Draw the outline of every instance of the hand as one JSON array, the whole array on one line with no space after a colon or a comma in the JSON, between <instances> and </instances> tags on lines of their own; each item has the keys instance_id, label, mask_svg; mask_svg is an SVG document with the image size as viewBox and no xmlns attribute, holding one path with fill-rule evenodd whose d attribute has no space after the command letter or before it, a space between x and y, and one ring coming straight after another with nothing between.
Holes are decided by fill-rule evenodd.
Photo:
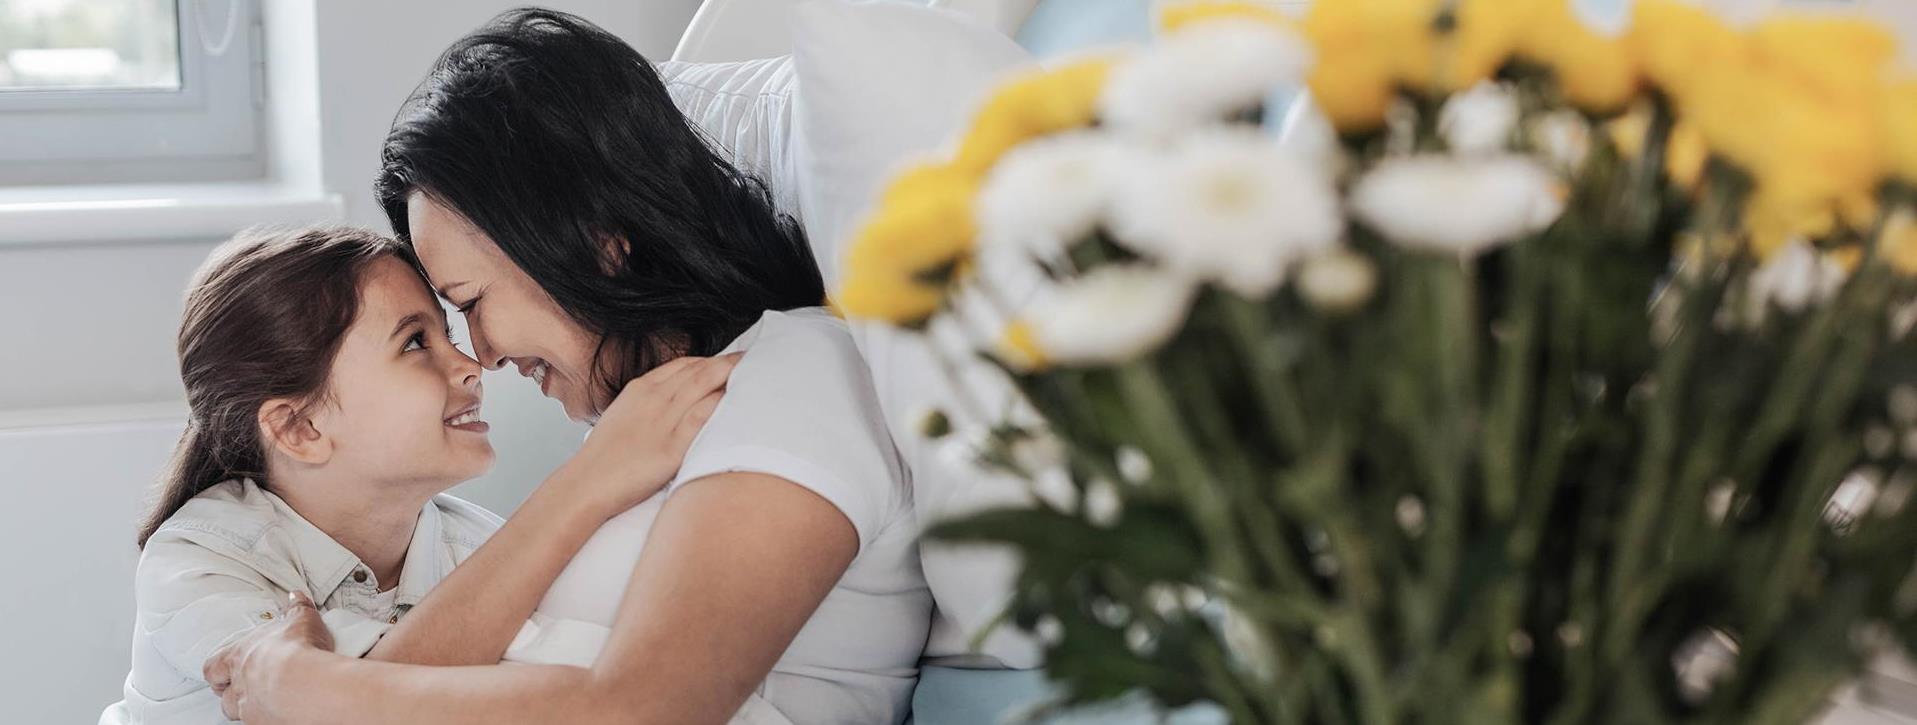
<instances>
[{"instance_id":1,"label":"hand","mask_svg":"<svg viewBox=\"0 0 1917 725\"><path fill-rule=\"evenodd\" d=\"M222 712L229 719L255 725L290 722L281 707L275 682L285 675L285 665L292 657L313 652L331 652L333 640L312 600L303 592L292 592L286 611L277 622L257 627L212 655L203 666L203 677L221 699Z\"/></svg>"},{"instance_id":2,"label":"hand","mask_svg":"<svg viewBox=\"0 0 1917 725\"><path fill-rule=\"evenodd\" d=\"M565 481L605 518L617 515L657 493L677 474L687 449L720 402L727 380L743 353L734 353L713 358L681 357L668 362L627 383L601 414L585 445L565 465Z\"/></svg>"}]
</instances>

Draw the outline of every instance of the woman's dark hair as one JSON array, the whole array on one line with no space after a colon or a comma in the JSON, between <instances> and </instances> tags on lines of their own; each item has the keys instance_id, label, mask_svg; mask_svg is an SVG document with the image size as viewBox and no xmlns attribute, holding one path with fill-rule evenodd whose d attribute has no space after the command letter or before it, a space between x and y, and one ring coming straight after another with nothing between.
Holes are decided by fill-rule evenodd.
<instances>
[{"instance_id":1,"label":"woman's dark hair","mask_svg":"<svg viewBox=\"0 0 1917 725\"><path fill-rule=\"evenodd\" d=\"M609 392L673 356L715 354L767 311L823 304L825 295L818 267L796 220L778 212L764 183L720 157L676 107L651 63L619 38L580 18L556 11L524 8L506 12L449 47L398 113L384 146L376 194L402 244L411 242L406 206L412 193L421 192L474 224L583 327L601 336L600 350L619 362L593 370Z\"/></svg>"},{"instance_id":2,"label":"woman's dark hair","mask_svg":"<svg viewBox=\"0 0 1917 725\"><path fill-rule=\"evenodd\" d=\"M390 254L412 263L411 254L393 240L366 230L338 227L319 227L294 230L258 229L244 231L214 251L190 282L178 337L179 364L189 410L188 422L158 488L158 495L138 532L137 543L142 548L160 525L196 495L214 485L233 478L250 478L268 488L265 444L258 424L259 407L268 400L282 397L303 400L308 408L324 400L330 368L343 338L358 314L360 283L371 261Z\"/></svg>"}]
</instances>

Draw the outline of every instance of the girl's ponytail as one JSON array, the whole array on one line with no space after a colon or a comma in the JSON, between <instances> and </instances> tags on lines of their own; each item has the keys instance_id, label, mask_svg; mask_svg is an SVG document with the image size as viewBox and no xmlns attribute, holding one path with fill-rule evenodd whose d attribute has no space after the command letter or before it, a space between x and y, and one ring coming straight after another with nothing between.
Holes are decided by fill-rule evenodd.
<instances>
[{"instance_id":1,"label":"girl's ponytail","mask_svg":"<svg viewBox=\"0 0 1917 725\"><path fill-rule=\"evenodd\" d=\"M411 262L411 258L396 242L369 231L340 227L318 227L293 230L259 229L245 231L216 250L190 283L178 339L180 370L191 414L160 483L152 506L139 528L137 542L142 548L163 523L200 492L229 479L250 478L268 487L267 450L256 416L268 399L299 398L310 405L323 400L333 358L358 312L359 281L368 263L389 253Z\"/></svg>"}]
</instances>

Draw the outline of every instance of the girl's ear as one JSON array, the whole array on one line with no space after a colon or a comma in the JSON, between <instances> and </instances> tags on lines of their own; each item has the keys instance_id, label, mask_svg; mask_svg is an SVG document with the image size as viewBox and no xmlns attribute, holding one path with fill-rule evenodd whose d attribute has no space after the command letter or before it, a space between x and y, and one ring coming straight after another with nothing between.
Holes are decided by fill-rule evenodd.
<instances>
[{"instance_id":1,"label":"girl's ear","mask_svg":"<svg viewBox=\"0 0 1917 725\"><path fill-rule=\"evenodd\" d=\"M317 430L312 420L303 413L300 401L284 398L266 400L260 407L257 418L262 438L270 452L275 451L301 464L318 465L328 461L332 453L331 439Z\"/></svg>"}]
</instances>

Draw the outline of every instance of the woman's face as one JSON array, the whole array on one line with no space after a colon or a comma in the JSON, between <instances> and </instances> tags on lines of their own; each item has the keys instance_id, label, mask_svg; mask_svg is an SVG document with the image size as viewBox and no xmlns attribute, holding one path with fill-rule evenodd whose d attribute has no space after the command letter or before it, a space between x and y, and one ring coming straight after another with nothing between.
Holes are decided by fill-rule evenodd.
<instances>
[{"instance_id":1,"label":"woman's face","mask_svg":"<svg viewBox=\"0 0 1917 725\"><path fill-rule=\"evenodd\" d=\"M465 315L476 359L487 369L499 369L510 363L523 375L535 380L543 394L560 402L571 419L592 423L608 397L591 372L600 336L587 330L571 317L490 239L462 216L423 193L415 192L408 199L408 224L414 249L439 295Z\"/></svg>"},{"instance_id":2,"label":"woman's face","mask_svg":"<svg viewBox=\"0 0 1917 725\"><path fill-rule=\"evenodd\" d=\"M315 426L331 438L336 462L346 463L369 478L431 482L437 490L478 476L491 467L495 455L479 412L482 398L480 366L452 343L443 311L408 264L390 255L370 263L361 281L358 315L339 344L327 381L329 402L312 413Z\"/></svg>"}]
</instances>

